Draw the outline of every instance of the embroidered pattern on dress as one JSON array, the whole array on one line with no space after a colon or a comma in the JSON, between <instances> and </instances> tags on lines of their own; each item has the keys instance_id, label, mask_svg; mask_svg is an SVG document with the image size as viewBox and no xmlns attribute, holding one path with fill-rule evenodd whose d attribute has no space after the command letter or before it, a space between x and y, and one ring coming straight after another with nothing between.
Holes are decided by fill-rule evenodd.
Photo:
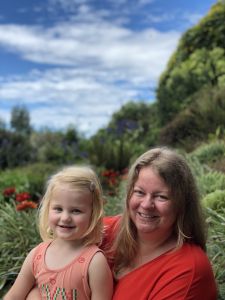
<instances>
[{"instance_id":1,"label":"embroidered pattern on dress","mask_svg":"<svg viewBox=\"0 0 225 300\"><path fill-rule=\"evenodd\" d=\"M43 298L47 300L55 300L59 299L66 300L77 300L77 290L75 289L70 290L72 291L67 292L66 293L65 288L56 288L52 295L51 296L49 285L47 284L42 284L41 287L41 293Z\"/></svg>"}]
</instances>

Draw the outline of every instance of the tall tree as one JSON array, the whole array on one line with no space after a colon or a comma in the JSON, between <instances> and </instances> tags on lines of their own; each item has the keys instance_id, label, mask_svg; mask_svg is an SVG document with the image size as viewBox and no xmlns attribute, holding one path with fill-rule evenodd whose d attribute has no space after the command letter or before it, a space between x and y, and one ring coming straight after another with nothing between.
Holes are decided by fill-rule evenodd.
<instances>
[{"instance_id":1,"label":"tall tree","mask_svg":"<svg viewBox=\"0 0 225 300\"><path fill-rule=\"evenodd\" d=\"M207 15L195 26L189 30L182 36L177 49L170 59L166 70L161 76L157 90L157 100L161 125L166 125L169 121L173 120L177 113L186 108L189 104L190 97L207 85L214 86L220 86L224 85L225 71L225 38L224 40L225 32L225 1L218 1L211 9Z\"/></svg>"},{"instance_id":2,"label":"tall tree","mask_svg":"<svg viewBox=\"0 0 225 300\"><path fill-rule=\"evenodd\" d=\"M26 107L24 106L14 106L11 112L11 122L10 120L11 127L15 132L27 135L29 135L31 132L30 118L29 113Z\"/></svg>"}]
</instances>

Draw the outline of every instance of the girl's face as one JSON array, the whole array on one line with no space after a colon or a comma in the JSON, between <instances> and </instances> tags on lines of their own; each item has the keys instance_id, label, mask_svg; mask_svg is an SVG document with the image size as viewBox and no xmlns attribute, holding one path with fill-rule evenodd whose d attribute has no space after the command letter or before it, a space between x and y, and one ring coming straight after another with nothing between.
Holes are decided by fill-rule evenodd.
<instances>
[{"instance_id":1,"label":"girl's face","mask_svg":"<svg viewBox=\"0 0 225 300\"><path fill-rule=\"evenodd\" d=\"M150 167L145 167L140 170L138 178L134 186L133 192L130 199L129 204L129 210L130 216L137 229L138 235L145 234L152 234L160 236L167 236L171 234L173 230L173 226L176 219L176 215L174 206L170 194L170 190L158 174Z\"/></svg>"},{"instance_id":2,"label":"girl's face","mask_svg":"<svg viewBox=\"0 0 225 300\"><path fill-rule=\"evenodd\" d=\"M70 189L69 185L64 184L54 190L50 204L49 213L49 225L53 232L56 237L65 240L77 240L81 239L87 230L89 226L91 220L92 210L92 196L91 192L87 191L83 191L75 190Z\"/></svg>"}]
</instances>

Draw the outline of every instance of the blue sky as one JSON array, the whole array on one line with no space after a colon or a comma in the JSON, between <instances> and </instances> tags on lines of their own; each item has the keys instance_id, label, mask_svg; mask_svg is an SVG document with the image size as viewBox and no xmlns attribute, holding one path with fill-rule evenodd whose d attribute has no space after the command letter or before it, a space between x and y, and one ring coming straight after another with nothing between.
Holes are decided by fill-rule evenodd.
<instances>
[{"instance_id":1,"label":"blue sky","mask_svg":"<svg viewBox=\"0 0 225 300\"><path fill-rule=\"evenodd\" d=\"M73 125L82 133L87 136L94 134L98 129L107 125L113 112L117 111L123 104L130 100L152 102L155 98L155 90L160 75L164 71L169 58L176 48L181 35L188 29L195 25L209 10L216 0L206 0L202 1L190 0L102 0L98 1L92 0L1 0L0 5L0 118L9 125L12 106L20 105L24 106L29 110L32 126L37 130L47 127L54 130L58 129L63 130L69 125Z\"/></svg>"}]
</instances>

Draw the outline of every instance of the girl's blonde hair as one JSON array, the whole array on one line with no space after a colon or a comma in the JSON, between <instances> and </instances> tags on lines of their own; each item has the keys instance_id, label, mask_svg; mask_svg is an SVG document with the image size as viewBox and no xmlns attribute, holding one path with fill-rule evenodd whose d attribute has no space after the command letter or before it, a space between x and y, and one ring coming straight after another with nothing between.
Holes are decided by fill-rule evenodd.
<instances>
[{"instance_id":1,"label":"girl's blonde hair","mask_svg":"<svg viewBox=\"0 0 225 300\"><path fill-rule=\"evenodd\" d=\"M50 204L55 188L63 184L68 184L68 188L74 189L74 194L77 191L89 191L92 195L92 210L91 221L88 229L84 236L84 245L97 244L101 243L102 233L103 202L103 197L101 185L98 178L96 174L92 168L88 166L68 166L70 167L65 167L55 174L51 176L47 183L46 191L42 199L39 210L38 221L38 225L40 234L43 241L49 240L53 240L55 237L49 226L48 219Z\"/></svg>"},{"instance_id":2,"label":"girl's blonde hair","mask_svg":"<svg viewBox=\"0 0 225 300\"><path fill-rule=\"evenodd\" d=\"M115 273L128 266L130 266L136 255L138 246L137 241L137 232L136 227L130 218L129 209L129 201L132 195L134 186L138 178L140 170L143 168L148 167L152 168L164 181L170 190L171 194L171 198L174 202L174 208L177 213L177 218L174 227L174 233L177 239L177 247L180 247L184 242L190 242L199 245L204 251L206 248L206 236L204 218L200 203L199 195L195 180L190 168L184 158L176 152L165 147L157 147L146 152L138 158L131 167L128 175L126 200L123 214L121 219L119 232L115 241L113 248L115 252Z\"/></svg>"}]
</instances>

